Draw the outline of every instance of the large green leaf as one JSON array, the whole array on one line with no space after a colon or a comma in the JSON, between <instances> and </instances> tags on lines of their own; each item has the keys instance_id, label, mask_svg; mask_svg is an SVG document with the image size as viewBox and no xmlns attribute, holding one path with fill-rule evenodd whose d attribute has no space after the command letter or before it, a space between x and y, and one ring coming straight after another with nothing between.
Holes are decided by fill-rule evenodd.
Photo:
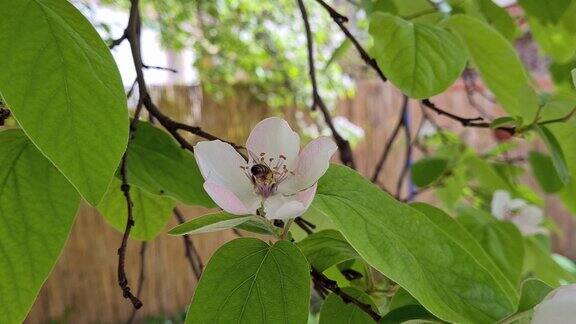
<instances>
[{"instance_id":1,"label":"large green leaf","mask_svg":"<svg viewBox=\"0 0 576 324\"><path fill-rule=\"evenodd\" d=\"M168 134L146 122L140 122L128 149L128 177L131 183L157 195L167 195L189 205L201 205L205 207L214 207L214 204L203 188L204 180L200 172L193 155L180 147Z\"/></svg>"},{"instance_id":2,"label":"large green leaf","mask_svg":"<svg viewBox=\"0 0 576 324\"><path fill-rule=\"evenodd\" d=\"M190 220L173 228L168 233L172 235L196 234L213 232L218 231L235 228L235 227L252 220L256 221L256 216L240 216L227 213L227 212L222 211L217 213L207 214Z\"/></svg>"},{"instance_id":3,"label":"large green leaf","mask_svg":"<svg viewBox=\"0 0 576 324\"><path fill-rule=\"evenodd\" d=\"M358 254L339 232L335 230L324 230L310 235L299 243L298 245L312 266L317 270L322 272L330 267L345 261L360 258Z\"/></svg>"},{"instance_id":4,"label":"large green leaf","mask_svg":"<svg viewBox=\"0 0 576 324\"><path fill-rule=\"evenodd\" d=\"M504 37L511 40L519 33L518 29L514 20L510 15L507 10L501 7L496 4L491 0L476 0L476 3L480 11L488 23L501 33Z\"/></svg>"},{"instance_id":5,"label":"large green leaf","mask_svg":"<svg viewBox=\"0 0 576 324\"><path fill-rule=\"evenodd\" d=\"M304 255L293 243L281 241L271 245L254 238L240 238L225 244L213 255L206 268L197 287L186 317L186 324L217 323L294 323L307 323L310 293L310 283L309 266Z\"/></svg>"},{"instance_id":6,"label":"large green leaf","mask_svg":"<svg viewBox=\"0 0 576 324\"><path fill-rule=\"evenodd\" d=\"M35 145L42 151L70 181L90 204L97 205L105 193L126 147L128 136L128 117L126 99L118 70L108 48L88 21L68 1L56 0L36 0L22 1L0 0L0 45L0 93L16 119Z\"/></svg>"},{"instance_id":7,"label":"large green leaf","mask_svg":"<svg viewBox=\"0 0 576 324\"><path fill-rule=\"evenodd\" d=\"M0 132L0 308L0 318L2 323L22 323L31 307L41 287L51 271L68 237L80 199L75 189L66 179L36 148L20 130L7 130Z\"/></svg>"},{"instance_id":8,"label":"large green leaf","mask_svg":"<svg viewBox=\"0 0 576 324\"><path fill-rule=\"evenodd\" d=\"M133 205L132 211L133 213L134 225L130 233L130 237L140 240L148 241L153 239L162 231L169 219L176 204L174 200L170 198L158 196L147 192L137 187L132 186L130 190L130 194ZM98 207L99 212L103 215L107 222L120 232L124 232L127 220L127 209L126 200L123 193L120 189L121 182L115 179Z\"/></svg>"},{"instance_id":9,"label":"large green leaf","mask_svg":"<svg viewBox=\"0 0 576 324\"><path fill-rule=\"evenodd\" d=\"M439 27L430 25L410 22L389 14L377 12L370 17L370 33L374 40L373 53L380 67L393 84L400 88L404 93L413 98L426 98L442 92L452 84L460 75L465 66L467 56L464 48L460 40L449 32Z\"/></svg>"},{"instance_id":10,"label":"large green leaf","mask_svg":"<svg viewBox=\"0 0 576 324\"><path fill-rule=\"evenodd\" d=\"M332 165L319 182L317 194L312 206L322 212L329 218L355 249L369 264L405 288L431 312L440 318L448 321L463 322L493 322L513 312L518 299L517 293L481 248L456 221L440 211L423 213L397 201L350 169L342 166Z\"/></svg>"},{"instance_id":11,"label":"large green leaf","mask_svg":"<svg viewBox=\"0 0 576 324\"><path fill-rule=\"evenodd\" d=\"M541 280L550 286L555 288L562 284L571 283L576 282L576 276L569 272L556 262L551 255L551 251L538 242L536 237L526 237L524 240L526 252L525 269L534 274L535 277Z\"/></svg>"},{"instance_id":12,"label":"large green leaf","mask_svg":"<svg viewBox=\"0 0 576 324\"><path fill-rule=\"evenodd\" d=\"M472 59L485 83L508 113L512 115L521 115L527 120L533 118L537 107L524 107L523 103L526 96L536 97L535 93L531 90L528 75L519 58L514 48L501 34L485 23L469 16L458 14L447 20L447 24L464 42Z\"/></svg>"},{"instance_id":13,"label":"large green leaf","mask_svg":"<svg viewBox=\"0 0 576 324\"><path fill-rule=\"evenodd\" d=\"M320 313L319 324L347 324L351 323L358 324L371 324L376 323L373 318L357 306L351 303L345 303L340 296L333 293L327 296L327 297L322 306ZM348 287L341 289L350 296L366 304L371 305L374 310L377 309L373 301L367 294L355 288Z\"/></svg>"},{"instance_id":14,"label":"large green leaf","mask_svg":"<svg viewBox=\"0 0 576 324\"><path fill-rule=\"evenodd\" d=\"M524 260L524 244L521 234L514 224L507 222L503 222L499 221L489 214L481 210L471 208L467 208L460 211L458 220L466 229L480 244L508 279L512 285L516 286L519 284Z\"/></svg>"}]
</instances>

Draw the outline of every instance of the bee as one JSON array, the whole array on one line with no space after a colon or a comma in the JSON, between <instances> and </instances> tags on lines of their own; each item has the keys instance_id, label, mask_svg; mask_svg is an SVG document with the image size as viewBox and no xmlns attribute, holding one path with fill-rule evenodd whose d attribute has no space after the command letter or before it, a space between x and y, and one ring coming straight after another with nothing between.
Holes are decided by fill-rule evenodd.
<instances>
[{"instance_id":1,"label":"bee","mask_svg":"<svg viewBox=\"0 0 576 324\"><path fill-rule=\"evenodd\" d=\"M255 164L250 168L251 178L252 181L255 185L260 184L269 184L274 182L274 174L273 172L267 165L263 164Z\"/></svg>"}]
</instances>

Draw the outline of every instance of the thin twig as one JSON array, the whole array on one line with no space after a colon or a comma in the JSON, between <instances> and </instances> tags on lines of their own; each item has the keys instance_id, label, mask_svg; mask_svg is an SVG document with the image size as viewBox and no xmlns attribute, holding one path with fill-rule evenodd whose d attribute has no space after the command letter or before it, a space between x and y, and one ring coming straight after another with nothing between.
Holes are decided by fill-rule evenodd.
<instances>
[{"instance_id":1,"label":"thin twig","mask_svg":"<svg viewBox=\"0 0 576 324\"><path fill-rule=\"evenodd\" d=\"M340 153L340 158L343 164L352 168L355 168L354 158L352 152L349 142L341 136L334 125L328 109L318 91L316 84L315 71L313 59L313 37L311 31L306 8L303 3L303 0L297 0L306 31L308 53L309 57L310 71L310 76L312 80L313 88L313 107L319 107L326 123L331 131Z\"/></svg>"},{"instance_id":2,"label":"thin twig","mask_svg":"<svg viewBox=\"0 0 576 324\"><path fill-rule=\"evenodd\" d=\"M387 78L382 71L374 58L372 58L346 26L345 23L348 22L348 18L338 12L324 1L322 0L316 0L329 14L333 20L339 27L346 37L350 40L365 63L372 68L383 82L387 82Z\"/></svg>"},{"instance_id":3,"label":"thin twig","mask_svg":"<svg viewBox=\"0 0 576 324\"><path fill-rule=\"evenodd\" d=\"M159 66L149 65L144 64L143 67L143 68L147 69L151 69L160 70L166 71L174 73L178 73L179 72L175 69L166 67Z\"/></svg>"},{"instance_id":4,"label":"thin twig","mask_svg":"<svg viewBox=\"0 0 576 324\"><path fill-rule=\"evenodd\" d=\"M384 151L383 151L381 156L377 163L371 179L374 184L376 182L385 163L388 157L391 150L393 144L401 128L402 128L404 115L408 107L409 101L407 96L403 94L403 99L401 112L398 120L389 138L384 147Z\"/></svg>"},{"instance_id":5,"label":"thin twig","mask_svg":"<svg viewBox=\"0 0 576 324\"><path fill-rule=\"evenodd\" d=\"M195 247L193 242L188 234L182 236L185 249L185 255L189 262L196 279L200 280L204 265ZM185 222L185 218L183 216L182 212L175 206L174 211L175 217L178 221L181 224Z\"/></svg>"},{"instance_id":6,"label":"thin twig","mask_svg":"<svg viewBox=\"0 0 576 324\"><path fill-rule=\"evenodd\" d=\"M405 160L397 183L396 192L396 197L399 201L400 199L402 187L404 180L410 169L412 161L412 143L410 126L410 122L408 116L408 110L403 110L402 119L402 124L404 131L405 136L406 146ZM409 197L412 197L413 193L412 192L412 188L409 188Z\"/></svg>"},{"instance_id":7,"label":"thin twig","mask_svg":"<svg viewBox=\"0 0 576 324\"><path fill-rule=\"evenodd\" d=\"M140 252L140 274L137 289L137 294L138 298L141 298L141 296L145 279L145 255L147 248L147 241L146 243L145 241L141 243ZM133 309L132 313L128 321L127 322L128 324L132 323L135 317L137 309Z\"/></svg>"},{"instance_id":8,"label":"thin twig","mask_svg":"<svg viewBox=\"0 0 576 324\"><path fill-rule=\"evenodd\" d=\"M127 39L127 30L125 29L122 35L118 38L113 40L109 45L109 49L113 49L115 47L119 45L125 40Z\"/></svg>"}]
</instances>

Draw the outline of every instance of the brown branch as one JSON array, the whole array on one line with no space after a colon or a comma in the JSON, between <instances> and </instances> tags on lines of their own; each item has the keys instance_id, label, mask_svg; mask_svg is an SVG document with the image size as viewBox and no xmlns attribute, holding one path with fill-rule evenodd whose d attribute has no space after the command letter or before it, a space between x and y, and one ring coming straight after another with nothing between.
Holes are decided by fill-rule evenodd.
<instances>
[{"instance_id":1,"label":"brown branch","mask_svg":"<svg viewBox=\"0 0 576 324\"><path fill-rule=\"evenodd\" d=\"M320 272L313 268L312 268L311 272L312 280L316 289L324 296L327 291L330 291L337 295L347 304L353 304L372 317L375 321L379 321L382 317L378 313L372 309L371 305L364 303L341 290L336 281L330 279Z\"/></svg>"},{"instance_id":2,"label":"brown branch","mask_svg":"<svg viewBox=\"0 0 576 324\"><path fill-rule=\"evenodd\" d=\"M387 81L387 78L382 71L374 58L372 58L355 37L348 29L344 23L349 22L347 17L339 13L333 8L324 1L322 0L316 0L329 14L333 20L339 27L346 37L350 40L365 63L373 69L378 75L381 80L385 82Z\"/></svg>"},{"instance_id":3,"label":"brown branch","mask_svg":"<svg viewBox=\"0 0 576 324\"><path fill-rule=\"evenodd\" d=\"M125 40L127 39L127 30L125 29L122 35L118 38L113 40L109 45L109 49L112 49L119 45Z\"/></svg>"},{"instance_id":4,"label":"brown branch","mask_svg":"<svg viewBox=\"0 0 576 324\"><path fill-rule=\"evenodd\" d=\"M402 111L402 126L404 130L406 145L405 156L405 160L397 183L395 196L397 200L400 200L401 192L404 180L411 166L412 146L412 137L411 137L409 121L407 117L408 109ZM413 195L409 191L409 196Z\"/></svg>"},{"instance_id":5,"label":"brown branch","mask_svg":"<svg viewBox=\"0 0 576 324\"><path fill-rule=\"evenodd\" d=\"M166 67L159 66L149 65L144 64L143 67L145 69L150 69L161 70L170 72L174 73L178 73L179 72L175 69Z\"/></svg>"},{"instance_id":6,"label":"brown branch","mask_svg":"<svg viewBox=\"0 0 576 324\"><path fill-rule=\"evenodd\" d=\"M407 110L409 101L407 96L405 94L403 97L402 109L398 120L389 138L384 147L384 151L383 151L381 156L377 163L371 179L374 184L377 180L383 167L383 166L387 159L391 150L393 144L403 124L403 119L405 111Z\"/></svg>"},{"instance_id":7,"label":"brown branch","mask_svg":"<svg viewBox=\"0 0 576 324\"><path fill-rule=\"evenodd\" d=\"M144 281L145 279L145 255L147 248L147 241L146 243L145 241L141 243L140 252L140 272L137 290L137 295L140 299L142 293ZM127 322L128 324L132 323L135 317L137 309L133 309L132 313L128 321Z\"/></svg>"},{"instance_id":8,"label":"brown branch","mask_svg":"<svg viewBox=\"0 0 576 324\"><path fill-rule=\"evenodd\" d=\"M422 99L421 102L423 106L430 109L435 112L439 115L445 116L449 118L459 122L462 126L467 127L489 128L490 124L486 122L482 122L484 119L481 117L469 118L461 117L441 109L438 107L428 99Z\"/></svg>"},{"instance_id":9,"label":"brown branch","mask_svg":"<svg viewBox=\"0 0 576 324\"><path fill-rule=\"evenodd\" d=\"M349 142L339 134L334 125L328 109L318 91L316 83L314 62L313 53L313 37L311 31L306 8L303 3L303 0L297 0L306 31L308 54L308 58L310 67L310 75L313 87L313 107L319 107L326 123L331 131L340 153L340 158L343 164L355 169L354 157Z\"/></svg>"},{"instance_id":10,"label":"brown branch","mask_svg":"<svg viewBox=\"0 0 576 324\"><path fill-rule=\"evenodd\" d=\"M204 267L203 263L189 235L185 233L182 237L185 249L185 255L189 262L196 279L199 281ZM176 218L180 224L184 223L185 219L180 211L176 206L173 211Z\"/></svg>"}]
</instances>

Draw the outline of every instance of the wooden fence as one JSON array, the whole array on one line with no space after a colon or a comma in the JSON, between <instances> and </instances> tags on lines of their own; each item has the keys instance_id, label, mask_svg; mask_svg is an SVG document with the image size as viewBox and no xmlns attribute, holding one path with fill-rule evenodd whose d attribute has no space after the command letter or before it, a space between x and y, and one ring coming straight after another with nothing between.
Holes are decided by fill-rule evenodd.
<instances>
[{"instance_id":1,"label":"wooden fence","mask_svg":"<svg viewBox=\"0 0 576 324\"><path fill-rule=\"evenodd\" d=\"M116 277L117 256L116 252L121 240L121 234L108 226L95 209L88 206L82 206L78 215L70 238L54 270L44 286L26 322L31 323L123 323L130 317L132 310L131 304L121 296ZM160 106L173 117L191 124L196 124L219 136L239 142L243 142L254 124L265 117L273 114L272 110L254 102L240 93L231 101L216 103L203 98L199 88L182 86L153 89L154 96ZM145 279L141 298L145 306L137 312L137 323L152 315L173 315L183 311L190 301L196 281L185 256L181 238L161 235L148 244L144 260ZM370 176L398 117L402 98L398 92L388 85L375 81L363 81L358 83L357 94L352 98L344 99L339 102L334 114L344 116L365 130L365 138L353 149L359 171ZM477 116L478 112L471 107L463 87L457 84L444 94L433 99L440 105L455 113L466 116ZM562 211L559 203L551 200L549 212L566 230L565 235L555 240L555 246L569 256L576 257L573 237L574 221ZM469 143L481 150L493 144L490 131L464 128L447 119L436 117L437 122L456 131ZM194 236L193 240L204 262L223 243L235 237L231 231ZM396 183L404 157L402 139L396 145L379 178L381 183L391 188ZM135 289L140 269L140 242L130 241L126 266L131 286ZM421 117L420 108L416 102L411 102L412 129L416 129ZM498 115L499 111L490 101L478 98L479 104L494 115ZM198 216L207 211L197 208L184 208L187 218ZM286 119L293 120L295 109L285 109ZM167 228L174 226L176 220L171 220ZM422 199L429 200L434 198L424 195Z\"/></svg>"}]
</instances>

